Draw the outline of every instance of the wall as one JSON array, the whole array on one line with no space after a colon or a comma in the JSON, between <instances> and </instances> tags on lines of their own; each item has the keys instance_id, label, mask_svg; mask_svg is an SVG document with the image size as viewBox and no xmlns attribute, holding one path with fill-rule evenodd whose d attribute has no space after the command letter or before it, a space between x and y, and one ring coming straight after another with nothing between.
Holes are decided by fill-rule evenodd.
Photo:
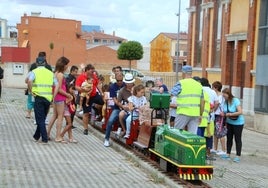
<instances>
[{"instance_id":1,"label":"wall","mask_svg":"<svg viewBox=\"0 0 268 188\"><path fill-rule=\"evenodd\" d=\"M172 66L171 49L171 39L167 37L162 34L159 34L158 37L151 42L150 62L150 71L157 72L168 72L172 71Z\"/></svg>"},{"instance_id":2,"label":"wall","mask_svg":"<svg viewBox=\"0 0 268 188\"><path fill-rule=\"evenodd\" d=\"M94 65L97 70L99 69L102 70L111 70L114 66L129 67L129 61L127 60L119 60L117 57L117 51L106 46L96 46L98 47L91 48L87 50L87 63L90 63ZM131 67L136 69L137 67L137 62L136 60L132 60L131 63Z\"/></svg>"},{"instance_id":3,"label":"wall","mask_svg":"<svg viewBox=\"0 0 268 188\"><path fill-rule=\"evenodd\" d=\"M70 64L80 64L86 62L86 41L80 38L81 32L81 22L79 21L63 19L51 18L28 16L25 14L21 19L21 23L17 24L18 34L18 44L20 48L25 40L29 40L28 46L31 50L30 55L30 61L33 62L37 56L39 51L46 51L47 55L47 60L51 65L55 65L57 59L61 56L65 56L71 60ZM50 51L50 43L54 43L54 49Z\"/></svg>"},{"instance_id":4,"label":"wall","mask_svg":"<svg viewBox=\"0 0 268 188\"><path fill-rule=\"evenodd\" d=\"M22 88L26 88L27 86L25 83L25 79L28 73L29 68L29 64L24 62L15 62L17 63L6 62L6 63L1 65L1 66L4 70L4 79L2 80L3 86L4 87ZM14 74L14 66L17 66L15 65L21 66L23 70L22 73L18 74Z\"/></svg>"},{"instance_id":5,"label":"wall","mask_svg":"<svg viewBox=\"0 0 268 188\"><path fill-rule=\"evenodd\" d=\"M150 69L150 46L143 46L143 50L144 52L143 57L142 59L137 61L137 69L147 71L151 70Z\"/></svg>"},{"instance_id":6,"label":"wall","mask_svg":"<svg viewBox=\"0 0 268 188\"><path fill-rule=\"evenodd\" d=\"M231 3L231 8L230 29L230 33L238 33L245 32L248 30L248 26L249 8L249 1L247 0L233 0Z\"/></svg>"},{"instance_id":7,"label":"wall","mask_svg":"<svg viewBox=\"0 0 268 188\"><path fill-rule=\"evenodd\" d=\"M2 63L11 62L30 62L30 49L28 48L10 47L1 47L2 54Z\"/></svg>"}]
</instances>

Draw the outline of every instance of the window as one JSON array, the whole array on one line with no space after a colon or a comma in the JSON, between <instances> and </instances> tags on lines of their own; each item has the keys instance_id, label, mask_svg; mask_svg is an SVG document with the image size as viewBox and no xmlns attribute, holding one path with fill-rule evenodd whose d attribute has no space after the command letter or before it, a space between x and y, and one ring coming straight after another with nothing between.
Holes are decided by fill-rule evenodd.
<instances>
[{"instance_id":1,"label":"window","mask_svg":"<svg viewBox=\"0 0 268 188\"><path fill-rule=\"evenodd\" d=\"M215 58L213 67L214 65L214 67L218 67L222 66L220 64L220 51L221 41L222 25L222 11L223 7L221 1L217 1L217 5L218 9L217 14L217 27L215 42L215 47L217 48L214 48L214 52Z\"/></svg>"},{"instance_id":2,"label":"window","mask_svg":"<svg viewBox=\"0 0 268 188\"><path fill-rule=\"evenodd\" d=\"M194 66L200 67L202 64L201 59L202 61L202 40L203 30L202 32L203 26L203 10L201 6L201 2L200 0L199 2L200 4L199 4L197 12L197 26L196 24L198 36L198 40L196 40L196 50L195 48L196 52L196 65Z\"/></svg>"},{"instance_id":3,"label":"window","mask_svg":"<svg viewBox=\"0 0 268 188\"><path fill-rule=\"evenodd\" d=\"M98 39L94 39L94 43L99 43L101 41Z\"/></svg>"},{"instance_id":4,"label":"window","mask_svg":"<svg viewBox=\"0 0 268 188\"><path fill-rule=\"evenodd\" d=\"M267 78L268 60L268 1L266 0L261 0L260 13L259 17L260 17L259 23L258 48L257 62L256 69L256 83L255 90L254 107L255 111L264 112L264 113L268 113L268 76Z\"/></svg>"},{"instance_id":5,"label":"window","mask_svg":"<svg viewBox=\"0 0 268 188\"><path fill-rule=\"evenodd\" d=\"M261 86L259 85L255 87L255 101L254 108L255 106L255 111L264 112L268 113L268 97L267 99L268 93L268 86Z\"/></svg>"},{"instance_id":6,"label":"window","mask_svg":"<svg viewBox=\"0 0 268 188\"><path fill-rule=\"evenodd\" d=\"M220 2L218 2L218 13L217 17L218 15L217 20L217 40L220 40L221 38L222 23L222 3Z\"/></svg>"},{"instance_id":7,"label":"window","mask_svg":"<svg viewBox=\"0 0 268 188\"><path fill-rule=\"evenodd\" d=\"M102 44L107 44L107 40L105 39L101 41L104 43Z\"/></svg>"},{"instance_id":8,"label":"window","mask_svg":"<svg viewBox=\"0 0 268 188\"><path fill-rule=\"evenodd\" d=\"M259 32L258 49L258 55L268 55L268 1L266 0L261 0L260 16L259 27Z\"/></svg>"}]
</instances>

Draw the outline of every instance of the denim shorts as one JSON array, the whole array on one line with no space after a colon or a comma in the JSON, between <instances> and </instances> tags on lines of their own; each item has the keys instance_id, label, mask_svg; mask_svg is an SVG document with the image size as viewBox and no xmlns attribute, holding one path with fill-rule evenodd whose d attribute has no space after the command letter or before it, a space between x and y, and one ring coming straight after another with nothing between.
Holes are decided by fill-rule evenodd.
<instances>
[{"instance_id":1,"label":"denim shorts","mask_svg":"<svg viewBox=\"0 0 268 188\"><path fill-rule=\"evenodd\" d=\"M61 104L65 102L66 101L54 101L54 104Z\"/></svg>"}]
</instances>

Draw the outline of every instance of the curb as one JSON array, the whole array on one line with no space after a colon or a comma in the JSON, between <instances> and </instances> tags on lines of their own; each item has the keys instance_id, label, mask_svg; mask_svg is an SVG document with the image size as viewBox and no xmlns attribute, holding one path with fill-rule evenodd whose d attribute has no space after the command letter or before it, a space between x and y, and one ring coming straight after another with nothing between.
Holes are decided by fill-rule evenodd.
<instances>
[{"instance_id":1,"label":"curb","mask_svg":"<svg viewBox=\"0 0 268 188\"><path fill-rule=\"evenodd\" d=\"M166 185L170 187L177 187L182 186L177 182L176 182L170 178L165 175L161 172L153 167L149 164L143 161L138 157L136 156L131 152L127 150L118 144L114 142L111 142L110 148L111 148L128 158L129 158L132 163L139 168L141 168L147 173L151 176L153 181L158 182L162 184ZM89 124L88 129L91 134L96 137L102 141L104 141L104 135ZM75 117L78 122L82 125L82 120L77 117Z\"/></svg>"}]
</instances>

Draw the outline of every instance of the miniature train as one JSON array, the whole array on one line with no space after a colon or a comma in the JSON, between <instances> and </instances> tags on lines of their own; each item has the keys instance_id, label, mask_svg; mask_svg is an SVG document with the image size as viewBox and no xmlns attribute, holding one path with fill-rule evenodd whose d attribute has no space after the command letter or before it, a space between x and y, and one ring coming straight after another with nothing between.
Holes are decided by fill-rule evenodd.
<instances>
[{"instance_id":1,"label":"miniature train","mask_svg":"<svg viewBox=\"0 0 268 188\"><path fill-rule=\"evenodd\" d=\"M206 140L202 137L184 130L180 130L172 128L167 124L167 111L169 107L170 98L169 94L156 94L151 93L150 98L150 107L153 109L151 115L151 123L144 123L140 126L139 120L132 121L131 132L129 139L125 139L116 135L116 131L118 127L118 123L114 124L111 136L126 144L137 148L142 151L148 151L151 160L157 161L162 169L169 172L171 171L176 173L181 179L188 180L210 180L213 176L213 166L206 164ZM106 113L105 122L95 122L95 127L104 130L106 129L106 123L112 110L108 108ZM160 118L163 118L165 122L160 125L154 125L153 121L159 113L160 111Z\"/></svg>"}]
</instances>

